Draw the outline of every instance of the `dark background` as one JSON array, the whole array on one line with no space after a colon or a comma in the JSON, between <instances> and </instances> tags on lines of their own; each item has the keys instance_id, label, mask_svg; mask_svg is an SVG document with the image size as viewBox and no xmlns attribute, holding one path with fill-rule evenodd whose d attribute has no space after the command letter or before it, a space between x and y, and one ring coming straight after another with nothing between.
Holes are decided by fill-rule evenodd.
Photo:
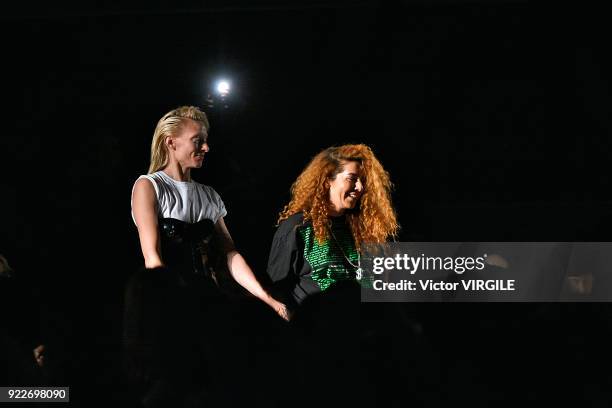
<instances>
[{"instance_id":1,"label":"dark background","mask_svg":"<svg viewBox=\"0 0 612 408\"><path fill-rule=\"evenodd\" d=\"M147 171L150 142L156 121L171 108L186 104L203 105L215 79L227 76L234 87L226 108L209 108L211 152L193 178L218 190L230 210L225 220L239 248L258 274L263 274L277 214L288 199L290 185L311 157L328 145L363 142L371 146L395 182L394 201L402 228L400 241L607 241L612 220L608 168L611 140L608 27L603 10L574 4L564 6L516 1L295 2L288 5L278 1L252 3L238 0L227 2L116 5L52 5L12 4L1 17L4 119L0 146L1 185L0 250L18 273L39 289L40 301L57 319L51 330L73 354L71 369L102 382L112 379L118 367L123 287L127 277L142 264L135 227L130 216L130 194L134 179ZM550 368L569 358L584 376L602 355L578 355L607 333L608 305L476 305L412 305L410 310L436 344L445 344L452 315L467 344L461 322L478 327L487 319L495 328L507 324L499 315L515 317L520 338L533 337L532 326L520 324L536 310L554 334L537 347L556 350L544 364ZM576 387L588 383L571 372L560 376ZM536 346L528 341L514 346L528 350Z\"/></svg>"}]
</instances>

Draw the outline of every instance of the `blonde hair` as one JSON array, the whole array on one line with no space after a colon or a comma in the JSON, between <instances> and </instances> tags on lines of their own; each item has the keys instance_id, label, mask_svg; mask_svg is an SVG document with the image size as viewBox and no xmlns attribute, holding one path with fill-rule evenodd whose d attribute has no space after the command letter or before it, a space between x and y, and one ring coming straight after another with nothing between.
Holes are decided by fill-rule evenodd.
<instances>
[{"instance_id":1,"label":"blonde hair","mask_svg":"<svg viewBox=\"0 0 612 408\"><path fill-rule=\"evenodd\" d=\"M381 243L392 237L396 237L399 227L391 199L392 184L388 174L369 147L362 144L331 147L321 152L312 159L291 187L291 199L289 203L279 215L278 223L301 211L304 217L304 222L311 221L318 242L323 244L328 238L329 210L329 186L326 181L341 172L343 165L347 162L354 161L360 163L362 181L364 185L364 191L357 208L346 212L347 219L358 251L363 243Z\"/></svg>"},{"instance_id":2,"label":"blonde hair","mask_svg":"<svg viewBox=\"0 0 612 408\"><path fill-rule=\"evenodd\" d=\"M151 174L164 168L168 162L168 152L165 143L166 137L174 137L178 132L185 122L185 119L190 119L198 122L208 131L210 127L206 114L197 107L193 106L181 106L165 114L158 122L154 132L151 147L151 158L148 173Z\"/></svg>"}]
</instances>

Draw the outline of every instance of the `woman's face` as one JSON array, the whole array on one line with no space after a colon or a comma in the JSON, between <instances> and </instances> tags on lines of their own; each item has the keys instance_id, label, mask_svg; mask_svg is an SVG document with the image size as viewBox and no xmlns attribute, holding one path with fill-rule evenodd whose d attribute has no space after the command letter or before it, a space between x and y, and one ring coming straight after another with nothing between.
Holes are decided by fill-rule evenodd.
<instances>
[{"instance_id":1,"label":"woman's face","mask_svg":"<svg viewBox=\"0 0 612 408\"><path fill-rule=\"evenodd\" d=\"M329 197L333 212L332 215L339 215L348 209L353 209L357 204L363 192L364 186L360 177L361 167L359 163L354 161L348 161L343 164L342 171L336 175L334 179L330 181Z\"/></svg>"},{"instance_id":2,"label":"woman's face","mask_svg":"<svg viewBox=\"0 0 612 408\"><path fill-rule=\"evenodd\" d=\"M180 128L179 132L169 143L169 149L179 163L184 169L189 168L201 168L205 154L209 152L209 147L207 143L208 136L206 129L198 122L190 119L186 119Z\"/></svg>"}]
</instances>

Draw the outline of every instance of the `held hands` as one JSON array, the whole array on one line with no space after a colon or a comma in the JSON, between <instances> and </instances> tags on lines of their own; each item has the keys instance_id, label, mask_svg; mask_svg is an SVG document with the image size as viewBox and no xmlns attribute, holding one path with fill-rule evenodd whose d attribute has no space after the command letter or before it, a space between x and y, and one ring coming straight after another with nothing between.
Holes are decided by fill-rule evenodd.
<instances>
[{"instance_id":1,"label":"held hands","mask_svg":"<svg viewBox=\"0 0 612 408\"><path fill-rule=\"evenodd\" d=\"M277 314L284 320L288 322L290 321L292 317L291 314L287 308L286 305L280 302L273 299L270 300L272 301L268 303L270 307L272 307Z\"/></svg>"}]
</instances>

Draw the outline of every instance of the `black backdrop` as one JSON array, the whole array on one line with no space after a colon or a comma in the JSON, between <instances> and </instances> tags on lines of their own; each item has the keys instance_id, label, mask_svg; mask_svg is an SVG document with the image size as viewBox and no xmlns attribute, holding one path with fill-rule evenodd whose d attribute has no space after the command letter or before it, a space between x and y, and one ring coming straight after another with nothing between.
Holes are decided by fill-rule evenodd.
<instances>
[{"instance_id":1,"label":"black backdrop","mask_svg":"<svg viewBox=\"0 0 612 408\"><path fill-rule=\"evenodd\" d=\"M366 1L342 3L223 3L127 6L77 5L32 6L14 3L2 18L4 116L1 140L0 250L19 273L40 288L45 303L64 319L59 330L79 361L100 362L118 350L123 283L141 263L135 227L130 218L130 191L135 178L147 170L149 145L156 120L169 109L184 104L202 105L215 77L230 77L234 90L227 109L211 108L210 154L194 178L217 189L228 206L227 224L238 246L258 274L263 273L277 213L287 201L289 186L309 159L324 147L349 142L365 142L372 147L395 182L394 200L402 227L400 240L607 241L611 218L607 162L611 141L608 30L602 10L574 5L562 7L529 2L468 2L452 1L379 3ZM579 322L578 344L591 343L590 333L607 313L605 305L553 305L546 309L562 331ZM491 315L525 309L526 305L470 305L470 314ZM439 305L418 305L417 318L434 321L448 311ZM107 364L100 371L111 377L116 367Z\"/></svg>"}]
</instances>

